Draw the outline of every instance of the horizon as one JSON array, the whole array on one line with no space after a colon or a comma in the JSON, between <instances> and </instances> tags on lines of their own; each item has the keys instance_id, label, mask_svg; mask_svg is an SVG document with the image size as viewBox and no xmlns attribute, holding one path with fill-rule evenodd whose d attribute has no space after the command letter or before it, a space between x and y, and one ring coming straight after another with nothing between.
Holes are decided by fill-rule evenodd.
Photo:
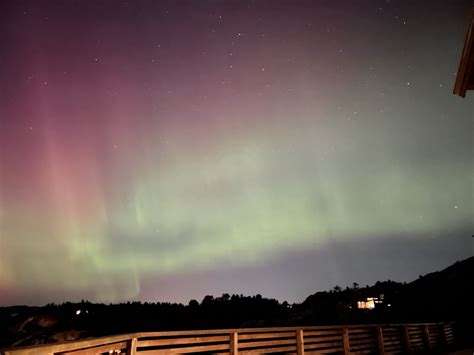
<instances>
[{"instance_id":1,"label":"horizon","mask_svg":"<svg viewBox=\"0 0 474 355\"><path fill-rule=\"evenodd\" d=\"M25 0L0 3L0 131L0 304L46 304L65 299L107 303L158 300L183 302L214 294L259 294L294 303L315 292L339 285L370 284L382 279L407 281L472 256L474 223L473 94L463 99L452 94L468 20L470 1L414 1L409 0L317 1L135 1L56 2L45 0Z\"/></svg>"},{"instance_id":2,"label":"horizon","mask_svg":"<svg viewBox=\"0 0 474 355\"><path fill-rule=\"evenodd\" d=\"M23 307L37 307L42 308L50 305L59 306L69 303L73 304L88 303L96 305L118 305L138 303L160 304L167 303L188 306L191 301L197 301L200 305L206 296L211 296L214 298L218 298L226 294L231 296L236 295L246 297L253 297L260 296L266 299L272 299L278 301L280 304L286 302L291 306L301 304L309 297L318 293L333 292L336 287L341 287L341 291L353 290L354 283L358 285L358 289L370 288L374 286L378 283L393 282L404 285L409 284L426 276L432 274L437 273L455 265L460 262L465 262L466 260L474 258L474 256L472 256L462 260L457 260L441 269L437 270L433 270L423 275L421 274L412 280L395 280L388 278L382 280L378 280L370 284L363 285L356 281L349 285L341 285L337 284L328 289L322 290L316 290L309 294L303 299L301 301L289 302L270 295L254 294L248 294L224 292L218 295L211 294L196 298L190 298L186 301L164 300L131 300L119 302L105 303L107 302L95 302L84 299L72 301L70 300L64 300L57 302L50 302L42 304L22 304L0 305L0 308Z\"/></svg>"}]
</instances>

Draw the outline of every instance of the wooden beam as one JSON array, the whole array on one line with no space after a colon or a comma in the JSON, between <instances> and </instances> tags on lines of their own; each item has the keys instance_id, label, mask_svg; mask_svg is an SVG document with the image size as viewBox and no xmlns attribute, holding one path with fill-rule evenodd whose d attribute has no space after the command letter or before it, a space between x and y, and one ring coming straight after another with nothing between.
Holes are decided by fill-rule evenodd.
<instances>
[{"instance_id":1,"label":"wooden beam","mask_svg":"<svg viewBox=\"0 0 474 355\"><path fill-rule=\"evenodd\" d=\"M303 329L298 329L296 330L297 348L297 354L300 355L304 355L305 351L304 350L304 344Z\"/></svg>"},{"instance_id":2,"label":"wooden beam","mask_svg":"<svg viewBox=\"0 0 474 355\"><path fill-rule=\"evenodd\" d=\"M349 328L345 326L342 328L343 346L344 355L349 355L350 353L349 333Z\"/></svg>"},{"instance_id":3,"label":"wooden beam","mask_svg":"<svg viewBox=\"0 0 474 355\"><path fill-rule=\"evenodd\" d=\"M91 348L75 350L60 353L66 355L94 355L103 353L107 352L113 354L120 354L124 348L128 348L128 341L123 341L123 342L91 347Z\"/></svg>"},{"instance_id":4,"label":"wooden beam","mask_svg":"<svg viewBox=\"0 0 474 355\"><path fill-rule=\"evenodd\" d=\"M137 338L133 337L135 338L130 339L128 343L127 351L127 355L136 355L137 339Z\"/></svg>"},{"instance_id":5,"label":"wooden beam","mask_svg":"<svg viewBox=\"0 0 474 355\"><path fill-rule=\"evenodd\" d=\"M234 332L230 333L230 355L237 355L239 351L238 350L238 334L237 332Z\"/></svg>"},{"instance_id":6,"label":"wooden beam","mask_svg":"<svg viewBox=\"0 0 474 355\"><path fill-rule=\"evenodd\" d=\"M431 349L431 345L429 329L429 325L427 324L426 323L423 327L424 340L426 348L426 349L430 350Z\"/></svg>"},{"instance_id":7,"label":"wooden beam","mask_svg":"<svg viewBox=\"0 0 474 355\"><path fill-rule=\"evenodd\" d=\"M474 53L473 45L474 39L474 4L471 8L470 18L461 56L456 77L453 93L460 96L464 98L466 94L466 91L470 88L473 83L471 82L474 71L473 64L474 66L474 59L473 61Z\"/></svg>"},{"instance_id":8,"label":"wooden beam","mask_svg":"<svg viewBox=\"0 0 474 355\"><path fill-rule=\"evenodd\" d=\"M410 340L409 336L408 327L407 325L402 325L401 328L403 343L405 352L409 353L410 352L411 352Z\"/></svg>"},{"instance_id":9,"label":"wooden beam","mask_svg":"<svg viewBox=\"0 0 474 355\"><path fill-rule=\"evenodd\" d=\"M383 332L382 327L379 326L375 328L378 346L379 353L380 355L384 355L385 354L384 345Z\"/></svg>"}]
</instances>

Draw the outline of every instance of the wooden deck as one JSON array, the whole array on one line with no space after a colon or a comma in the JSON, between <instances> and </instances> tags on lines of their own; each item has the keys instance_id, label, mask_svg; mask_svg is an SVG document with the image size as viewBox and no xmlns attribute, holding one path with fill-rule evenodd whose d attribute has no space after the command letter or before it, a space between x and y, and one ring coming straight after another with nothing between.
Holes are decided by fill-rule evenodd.
<instances>
[{"instance_id":1,"label":"wooden deck","mask_svg":"<svg viewBox=\"0 0 474 355\"><path fill-rule=\"evenodd\" d=\"M141 354L145 355L194 353L221 354L265 354L269 353L300 354L393 354L406 353L421 350L442 350L454 342L454 323L419 323L417 324L392 324L302 327L258 328L187 331L177 331L137 333L75 341L51 345L5 349L0 354L5 355L34 355L51 354L87 355L98 354Z\"/></svg>"}]
</instances>

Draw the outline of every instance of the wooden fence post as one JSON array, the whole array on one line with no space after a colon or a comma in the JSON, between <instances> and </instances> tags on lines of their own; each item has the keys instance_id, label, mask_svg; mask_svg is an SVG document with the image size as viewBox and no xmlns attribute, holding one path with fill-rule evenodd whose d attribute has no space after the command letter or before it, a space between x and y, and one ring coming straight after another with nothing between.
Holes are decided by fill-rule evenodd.
<instances>
[{"instance_id":1,"label":"wooden fence post","mask_svg":"<svg viewBox=\"0 0 474 355\"><path fill-rule=\"evenodd\" d=\"M405 323L405 325L403 325L401 331L405 350L408 354L411 350L410 341L408 329L408 327Z\"/></svg>"},{"instance_id":2,"label":"wooden fence post","mask_svg":"<svg viewBox=\"0 0 474 355\"><path fill-rule=\"evenodd\" d=\"M128 341L127 348L127 355L134 355L136 354L136 350L137 338L134 337Z\"/></svg>"},{"instance_id":3,"label":"wooden fence post","mask_svg":"<svg viewBox=\"0 0 474 355\"><path fill-rule=\"evenodd\" d=\"M447 340L445 334L445 324L443 323L439 323L438 326L438 331L439 343L441 347L446 347L447 345Z\"/></svg>"},{"instance_id":4,"label":"wooden fence post","mask_svg":"<svg viewBox=\"0 0 474 355\"><path fill-rule=\"evenodd\" d=\"M349 331L348 327L343 327L342 330L343 343L343 347L344 355L349 355L350 353L349 333Z\"/></svg>"},{"instance_id":5,"label":"wooden fence post","mask_svg":"<svg viewBox=\"0 0 474 355\"><path fill-rule=\"evenodd\" d=\"M424 324L423 329L424 336L426 347L426 349L430 350L431 348L431 343L430 339L429 328L428 324Z\"/></svg>"},{"instance_id":6,"label":"wooden fence post","mask_svg":"<svg viewBox=\"0 0 474 355\"><path fill-rule=\"evenodd\" d=\"M234 332L230 334L230 355L237 355L238 353L238 333L236 332Z\"/></svg>"},{"instance_id":7,"label":"wooden fence post","mask_svg":"<svg viewBox=\"0 0 474 355\"><path fill-rule=\"evenodd\" d=\"M379 353L380 355L384 355L385 354L384 345L383 332L382 327L378 326L377 326L375 330L376 330L377 341L378 345Z\"/></svg>"},{"instance_id":8,"label":"wooden fence post","mask_svg":"<svg viewBox=\"0 0 474 355\"><path fill-rule=\"evenodd\" d=\"M297 354L300 355L304 355L304 344L303 329L297 329L296 331L297 349Z\"/></svg>"}]
</instances>

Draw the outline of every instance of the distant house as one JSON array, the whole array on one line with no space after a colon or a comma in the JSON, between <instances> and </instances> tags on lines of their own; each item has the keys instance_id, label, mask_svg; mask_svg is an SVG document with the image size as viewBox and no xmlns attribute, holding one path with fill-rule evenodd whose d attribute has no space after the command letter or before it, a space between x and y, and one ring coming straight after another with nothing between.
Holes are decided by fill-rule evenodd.
<instances>
[{"instance_id":1,"label":"distant house","mask_svg":"<svg viewBox=\"0 0 474 355\"><path fill-rule=\"evenodd\" d=\"M472 5L471 10L470 18L463 48L460 61L459 67L457 72L455 84L454 88L453 93L462 97L465 97L466 91L470 90L474 90L474 5Z\"/></svg>"},{"instance_id":2,"label":"distant house","mask_svg":"<svg viewBox=\"0 0 474 355\"><path fill-rule=\"evenodd\" d=\"M384 304L384 294L380 294L379 297L368 297L364 300L357 301L357 308L360 309L366 309L371 310ZM386 305L389 307L392 305L388 304Z\"/></svg>"}]
</instances>

